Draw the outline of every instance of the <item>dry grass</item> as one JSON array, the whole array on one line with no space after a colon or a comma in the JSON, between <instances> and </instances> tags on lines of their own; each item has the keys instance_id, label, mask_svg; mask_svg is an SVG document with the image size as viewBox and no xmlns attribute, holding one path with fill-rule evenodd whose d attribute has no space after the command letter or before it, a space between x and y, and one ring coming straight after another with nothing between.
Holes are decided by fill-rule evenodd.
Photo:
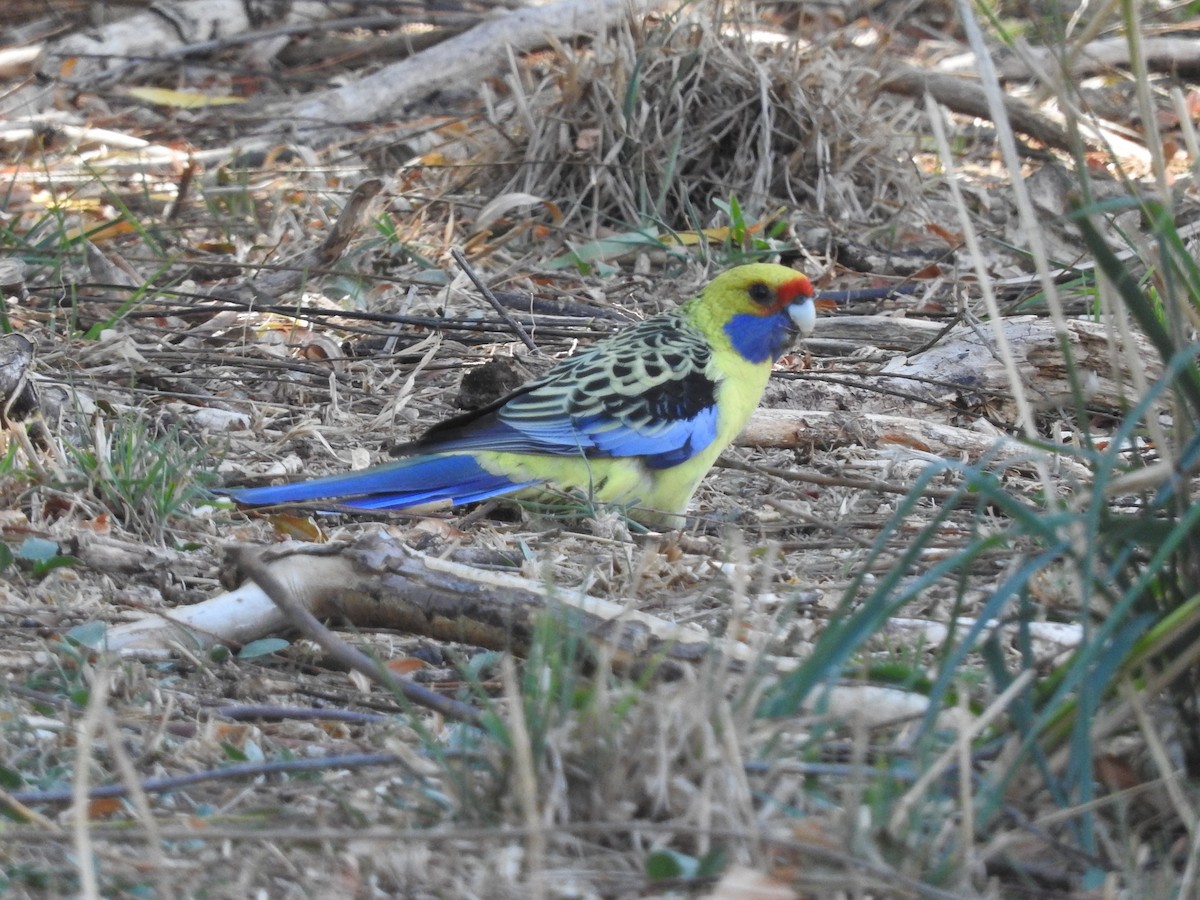
<instances>
[{"instance_id":1,"label":"dry grass","mask_svg":"<svg viewBox=\"0 0 1200 900\"><path fill-rule=\"evenodd\" d=\"M908 103L878 95L871 76L880 51L854 49L849 27L774 44L715 3L690 16L620 30L602 45L558 48L516 68L488 112L436 133L437 152L465 163L406 167L375 233L361 234L335 272L320 272L269 315L214 295L215 273L234 282L311 248L314 224L332 221L347 174L297 164L210 178L173 218L144 213L201 263L168 259L149 230L99 241L106 255L161 283L146 296L91 282L66 233L97 222L83 206L41 218L33 203L13 212L9 236L59 231L58 255L36 258L29 301L7 307L11 323L40 344L43 400L58 400L47 448L14 447L0 468L5 543L42 536L82 562L43 572L32 558L8 566L1 587L0 788L10 794L138 782L265 762L256 774L169 785L138 800L0 802L14 821L0 830L2 887L15 896L88 894L84 860L95 860L98 893L212 896L621 897L716 891L721 872L754 871L778 896L999 897L1005 890L1082 891L1087 871L1140 896L1166 896L1192 858L1189 788L1135 728L1098 742L1101 838L1084 852L1075 841L1076 809L1061 813L1043 792L1013 790L1006 810L980 810L973 790L999 770L1001 734L955 742L954 728L997 701L988 666L1025 667L1019 636L961 666L936 730L885 705L881 685L926 689L950 651L883 628L863 646L853 700L862 716L814 710L757 716L777 679L772 669L741 671L712 661L673 681L631 679L580 664L579 636L548 627L517 672L491 654L388 632L352 635L379 658L407 660L423 679L500 714L490 732L444 722L335 670L304 640L268 657L199 656L185 648L169 661L114 660L71 643L72 629L200 599L219 590L222 544L297 536L318 541L385 526L420 550L638 601L639 607L802 665L828 630L862 611L839 601L861 575L860 602L924 540L903 581L914 582L975 537L1011 526L1004 508L942 505L970 474L948 468L911 504L897 491L922 479L931 454L907 443L735 451L699 492L689 532L663 539L632 534L619 518L561 522L476 511L374 524L335 518L248 517L185 492L133 492L147 477L137 461L169 459L185 488L207 469L235 483L270 472L315 474L346 468L452 412L460 376L519 348L447 262L450 246L464 243L496 286L567 304L556 316L527 317L541 352L555 357L611 328L594 307L632 316L690 296L713 264L733 260L745 247L713 247L672 269L653 252L613 279L571 276L539 268L560 243L505 242L503 228L536 237L513 215L480 238L458 215L518 190L543 198L558 241L579 241L649 222L679 232L723 221L714 204L737 196L752 221L781 214L794 235L819 220L841 236L913 233L956 221L933 162L916 151L924 122ZM889 412L985 427L1012 407L956 389L934 404L874 389L881 364L906 354L856 337L786 359L765 405ZM980 611L1037 546L1029 536L978 555L969 570L932 581L902 613L942 624ZM997 272L1030 269L1005 242L1013 213L986 143L963 134L959 169ZM948 264L912 295L884 298L874 311L899 317L977 312L980 301ZM1044 486L1034 468L1011 467L996 478L1014 496L1035 497ZM146 185L109 178L79 185L78 197L136 197ZM1080 425L1071 409L1041 408L1035 423L1046 438ZM950 776L916 781L939 754ZM646 869L675 861L680 871L653 883ZM1048 677L1057 661L1045 654L1029 670ZM289 770L293 760L324 759L322 770ZM48 179L71 158L43 157ZM276 706L276 714L249 716L249 705ZM392 753L368 766L353 754Z\"/></svg>"},{"instance_id":2,"label":"dry grass","mask_svg":"<svg viewBox=\"0 0 1200 900\"><path fill-rule=\"evenodd\" d=\"M527 192L558 204L563 227L591 235L650 223L676 229L714 224L714 203L736 196L753 219L775 214L780 205L803 209L812 221L876 227L919 199L921 187L913 178L911 159L918 131L912 108L879 95L871 56L834 45L832 39L784 38L734 9L714 8L713 16L689 16L617 31L607 43L579 50L568 48L507 79L514 96L497 112L497 123L508 139L483 185L485 193Z\"/></svg>"}]
</instances>

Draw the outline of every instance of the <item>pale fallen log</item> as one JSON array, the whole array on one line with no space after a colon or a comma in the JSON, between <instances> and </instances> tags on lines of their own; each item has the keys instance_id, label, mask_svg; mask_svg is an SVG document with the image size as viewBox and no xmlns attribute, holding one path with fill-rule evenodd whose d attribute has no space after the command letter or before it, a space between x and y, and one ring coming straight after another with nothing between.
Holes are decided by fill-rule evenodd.
<instances>
[{"instance_id":1,"label":"pale fallen log","mask_svg":"<svg viewBox=\"0 0 1200 900\"><path fill-rule=\"evenodd\" d=\"M556 0L543 6L509 11L483 22L473 28L366 77L329 91L308 95L300 101L274 110L272 116L302 131L371 120L384 116L394 116L396 111L431 94L459 88L475 89L482 79L498 71L507 62L510 53L520 53L546 46L548 37L562 39L594 35L633 16L640 16L662 4L663 0Z\"/></svg>"},{"instance_id":2,"label":"pale fallen log","mask_svg":"<svg viewBox=\"0 0 1200 900\"><path fill-rule=\"evenodd\" d=\"M760 649L769 636L759 635L749 643L716 638L696 626L674 624L631 608L629 602L614 602L567 589L548 590L539 582L506 573L479 569L412 551L386 532L376 532L347 545L287 544L259 550L259 565L268 567L272 578L317 617L345 617L358 628L389 627L450 641L521 652L528 647L536 623L547 613L613 648L613 666L629 669L652 664L662 673L682 664L700 661L719 653L734 664L765 663L779 675L794 669L800 660L764 656ZM293 628L293 622L257 584L247 584L198 604L154 614L109 628L106 648L131 657L161 659L183 650L200 652L220 644L236 646ZM927 698L913 692L872 684L840 684L814 690L805 703L806 710L872 727L917 718L927 713ZM947 727L962 727L955 709L938 716Z\"/></svg>"},{"instance_id":3,"label":"pale fallen log","mask_svg":"<svg viewBox=\"0 0 1200 900\"><path fill-rule=\"evenodd\" d=\"M176 650L205 651L217 646L238 647L288 629L288 617L274 603L263 590L253 583L246 583L235 589L199 603L175 608L168 613L149 613L137 620L109 628L105 642L106 648L133 657L151 659L165 659L175 655ZM328 567L318 567L313 574L318 578L328 577Z\"/></svg>"},{"instance_id":4,"label":"pale fallen log","mask_svg":"<svg viewBox=\"0 0 1200 900\"><path fill-rule=\"evenodd\" d=\"M244 0L164 0L147 9L91 29L77 31L43 45L35 66L46 78L32 80L0 98L0 115L38 115L52 108L61 83L85 90L94 89L100 80L123 66L134 65L147 58L169 56L197 43L235 36L273 22L299 23L334 18L352 6L308 0L261 5Z\"/></svg>"},{"instance_id":5,"label":"pale fallen log","mask_svg":"<svg viewBox=\"0 0 1200 900\"><path fill-rule=\"evenodd\" d=\"M828 448L850 446L927 458L932 462L940 458L971 465L986 460L993 469L1035 469L1036 460L1051 458L1058 471L1068 472L1079 480L1090 481L1090 469L1070 457L1024 443L1001 433L980 431L913 417L862 412L773 409L757 410L736 442L743 447Z\"/></svg>"},{"instance_id":6,"label":"pale fallen log","mask_svg":"<svg viewBox=\"0 0 1200 900\"><path fill-rule=\"evenodd\" d=\"M818 344L824 340L835 340L866 347L909 352L917 351L935 341L946 329L944 324L925 319L875 315L841 315L821 320L816 335L809 340Z\"/></svg>"},{"instance_id":7,"label":"pale fallen log","mask_svg":"<svg viewBox=\"0 0 1200 900\"><path fill-rule=\"evenodd\" d=\"M1003 640L1010 642L1016 639L1022 628L1026 629L1040 656L1051 658L1076 649L1083 643L1084 629L1080 623L1062 623L1038 621L1021 624L987 619L977 640L984 641L995 632ZM942 646L953 634L960 638L978 624L978 620L968 617L959 617L950 623L921 619L893 617L885 625L887 632L902 637L908 643L921 643L927 650Z\"/></svg>"},{"instance_id":8,"label":"pale fallen log","mask_svg":"<svg viewBox=\"0 0 1200 900\"><path fill-rule=\"evenodd\" d=\"M1017 420L1006 401L995 405L994 399L1012 397L1011 379L1003 364L991 323L957 326L917 355L893 358L879 370L885 378L875 381L955 408L971 407L973 401L986 405L992 418L1001 417L1015 425ZM1115 329L1106 323L1068 318L1064 336L1072 354L1073 368L1089 406L1118 414L1137 402L1130 360L1135 360L1148 383L1157 380L1163 373L1162 363L1150 342L1135 331L1133 348L1124 348ZM1010 349L1027 396L1036 408L1073 407L1072 387L1067 363L1053 321L1035 316L1006 317L1002 323L1004 338Z\"/></svg>"},{"instance_id":9,"label":"pale fallen log","mask_svg":"<svg viewBox=\"0 0 1200 900\"><path fill-rule=\"evenodd\" d=\"M1180 74L1200 72L1200 41L1196 37L1164 35L1144 37L1140 39L1140 49L1148 70ZM1096 40L1082 47L1074 46L1065 56L1070 76L1080 77L1119 68L1129 68L1131 64L1131 48L1129 40L1122 36ZM1022 49L1039 70L1058 71L1064 57L1062 47L1030 47ZM1035 77L1040 73L1033 70L1022 56L1015 55L1000 64L1000 76L1005 79L1021 79ZM964 59L964 66L972 68L970 59Z\"/></svg>"},{"instance_id":10,"label":"pale fallen log","mask_svg":"<svg viewBox=\"0 0 1200 900\"><path fill-rule=\"evenodd\" d=\"M976 407L986 406L989 419L1016 427L1017 420L1011 399L1013 390L991 323L959 324L948 329L935 323L884 316L851 316L828 319L819 326L818 336L901 350L877 368L846 380L861 380L861 389L824 383L818 389L830 395L830 407L866 412L896 412L896 401L883 402L874 410L865 404L863 387L900 397L923 418L947 423ZM1150 383L1163 376L1163 366L1152 344L1137 331L1132 334L1133 347L1125 347L1116 329L1108 323L1074 318L1066 320L1064 336L1086 402L1092 408L1119 414L1135 403L1132 359ZM1029 401L1037 408L1074 407L1067 362L1052 320L1030 315L1003 318L1001 327Z\"/></svg>"},{"instance_id":11,"label":"pale fallen log","mask_svg":"<svg viewBox=\"0 0 1200 900\"><path fill-rule=\"evenodd\" d=\"M273 4L258 4L243 0L165 0L148 9L92 29L77 31L45 46L40 66L43 72L79 86L89 86L108 69L143 57L169 55L191 44L239 35L251 29L275 23L302 23L332 18L353 10L353 5L324 2L285 2ZM70 65L68 71L59 71L67 61Z\"/></svg>"},{"instance_id":12,"label":"pale fallen log","mask_svg":"<svg viewBox=\"0 0 1200 900\"><path fill-rule=\"evenodd\" d=\"M899 64L891 67L883 73L878 86L881 90L919 99L929 93L938 102L956 112L990 120L991 112L982 86L976 81ZM1059 123L1047 117L1026 102L1005 93L1003 101L1013 129L1035 138L1048 146L1066 150L1071 146L1065 128Z\"/></svg>"},{"instance_id":13,"label":"pale fallen log","mask_svg":"<svg viewBox=\"0 0 1200 900\"><path fill-rule=\"evenodd\" d=\"M263 549L260 559L290 594L318 618L343 617L361 628L388 627L443 640L522 653L528 646L539 618L546 613L558 616L614 647L614 665L630 667L660 659L691 662L708 654L712 637L697 627L676 625L618 603L567 589L547 591L540 582L508 573L476 568L412 551L384 532L369 533L350 545L286 544ZM238 645L288 628L288 619L257 586L249 584L204 602L113 627L106 636L109 649L125 652L170 649L175 643L200 651L218 644ZM727 649L745 662L750 658L744 645L733 643Z\"/></svg>"},{"instance_id":14,"label":"pale fallen log","mask_svg":"<svg viewBox=\"0 0 1200 900\"><path fill-rule=\"evenodd\" d=\"M1050 460L1054 470L1084 483L1091 482L1091 469L1065 446L1059 451L1048 443L1037 446L1017 439L1017 419L1009 373L1004 367L990 324L958 325L947 331L930 323L874 316L836 318L821 330L824 336L852 336L893 346L922 347L921 353L897 354L875 370L844 379L844 383L814 381L805 385L804 409L758 409L736 442L747 447L824 448L855 446L896 455L948 460L972 465L985 461L995 469L1033 469L1038 462ZM1134 333L1132 352L1113 343L1113 330L1103 323L1070 318L1065 333L1086 403L1092 409L1117 415L1134 403L1131 357L1142 367L1147 382L1161 378L1164 369L1153 348L1139 333ZM1038 409L1073 408L1070 382L1058 335L1049 319L1029 316L1004 319L1002 326L1027 395ZM976 417L968 428L954 422L975 408L986 409L987 418Z\"/></svg>"}]
</instances>

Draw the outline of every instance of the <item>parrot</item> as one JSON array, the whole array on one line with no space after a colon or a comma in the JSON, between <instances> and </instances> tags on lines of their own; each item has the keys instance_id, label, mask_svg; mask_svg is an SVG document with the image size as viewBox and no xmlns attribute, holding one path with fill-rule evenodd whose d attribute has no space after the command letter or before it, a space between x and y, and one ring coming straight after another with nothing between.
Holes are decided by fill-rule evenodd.
<instances>
[{"instance_id":1,"label":"parrot","mask_svg":"<svg viewBox=\"0 0 1200 900\"><path fill-rule=\"evenodd\" d=\"M714 277L697 296L664 313L649 317L570 357L488 406L443 420L400 449L401 459L352 472L274 486L229 489L228 494L241 505L273 505L315 501L368 510L468 504L496 497L581 494L594 503L620 506L633 521L649 528L681 528L690 499L717 458L745 426L760 401L775 361L816 325L813 284L799 271L777 264L755 263L734 267Z\"/></svg>"}]
</instances>

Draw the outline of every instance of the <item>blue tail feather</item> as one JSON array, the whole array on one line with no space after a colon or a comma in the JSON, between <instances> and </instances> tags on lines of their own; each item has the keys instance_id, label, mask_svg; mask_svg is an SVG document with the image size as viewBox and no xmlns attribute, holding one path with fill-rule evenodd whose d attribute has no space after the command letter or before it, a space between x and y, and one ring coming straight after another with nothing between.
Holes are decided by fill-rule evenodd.
<instances>
[{"instance_id":1,"label":"blue tail feather","mask_svg":"<svg viewBox=\"0 0 1200 900\"><path fill-rule=\"evenodd\" d=\"M537 483L532 481L518 482L485 470L468 454L418 456L354 472L283 485L232 490L229 494L240 503L260 505L315 501L329 501L338 505L367 509L399 509L442 501L456 505L478 501L514 492Z\"/></svg>"}]
</instances>

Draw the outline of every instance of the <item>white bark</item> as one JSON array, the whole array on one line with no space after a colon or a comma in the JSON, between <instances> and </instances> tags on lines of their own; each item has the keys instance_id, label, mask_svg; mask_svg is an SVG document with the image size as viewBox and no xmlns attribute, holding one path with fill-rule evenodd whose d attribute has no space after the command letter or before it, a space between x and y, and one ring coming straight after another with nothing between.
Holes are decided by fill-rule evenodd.
<instances>
[{"instance_id":1,"label":"white bark","mask_svg":"<svg viewBox=\"0 0 1200 900\"><path fill-rule=\"evenodd\" d=\"M659 5L664 0L557 0L544 6L509 11L409 58L340 88L310 96L275 113L292 119L300 130L372 120L438 91L474 86L504 65L510 52L523 52L546 45L548 35L559 39L598 33L632 15L639 15Z\"/></svg>"},{"instance_id":2,"label":"white bark","mask_svg":"<svg viewBox=\"0 0 1200 900\"><path fill-rule=\"evenodd\" d=\"M94 29L73 33L48 46L42 60L42 70L76 84L83 84L108 69L136 57L167 53L183 44L241 33L251 27L243 0L203 0L200 2L155 4L159 11L147 10ZM60 71L68 61L72 64L69 71Z\"/></svg>"}]
</instances>

